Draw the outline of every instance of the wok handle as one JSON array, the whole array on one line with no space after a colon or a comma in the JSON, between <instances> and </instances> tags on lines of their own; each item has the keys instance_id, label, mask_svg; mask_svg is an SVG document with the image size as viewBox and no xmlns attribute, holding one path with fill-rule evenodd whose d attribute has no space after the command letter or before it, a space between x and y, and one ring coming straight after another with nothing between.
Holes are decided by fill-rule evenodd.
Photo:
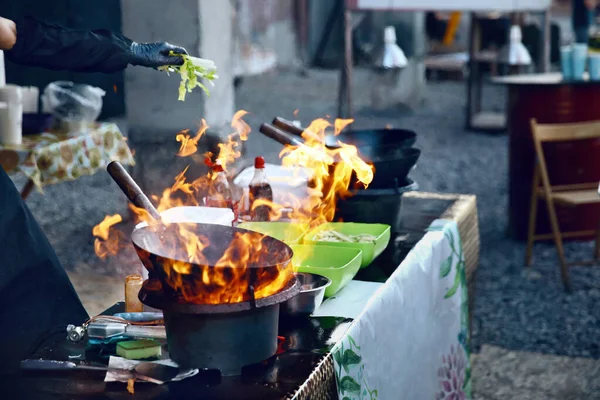
<instances>
[{"instance_id":1,"label":"wok handle","mask_svg":"<svg viewBox=\"0 0 600 400\"><path fill-rule=\"evenodd\" d=\"M302 127L299 127L295 125L290 121L280 117L276 117L272 122L274 126L290 134L300 137L304 138L305 137L311 139L311 141L318 142L322 143L325 140L318 135ZM330 149L336 149L340 147L336 144L331 146L326 144L326 147Z\"/></svg>"},{"instance_id":2,"label":"wok handle","mask_svg":"<svg viewBox=\"0 0 600 400\"><path fill-rule=\"evenodd\" d=\"M300 127L298 127L295 125L290 121L280 117L275 117L272 122L272 125L276 127L293 135L301 137L303 132L304 132L304 128Z\"/></svg>"},{"instance_id":3,"label":"wok handle","mask_svg":"<svg viewBox=\"0 0 600 400\"><path fill-rule=\"evenodd\" d=\"M288 133L283 131L280 129L269 124L263 123L258 130L266 136L284 145L297 146L303 146L303 141L294 137Z\"/></svg>"},{"instance_id":4,"label":"wok handle","mask_svg":"<svg viewBox=\"0 0 600 400\"><path fill-rule=\"evenodd\" d=\"M130 201L137 207L141 208L147 211L153 219L160 221L161 217L159 213L138 185L121 164L117 161L113 161L107 166L107 170L110 175Z\"/></svg>"}]
</instances>

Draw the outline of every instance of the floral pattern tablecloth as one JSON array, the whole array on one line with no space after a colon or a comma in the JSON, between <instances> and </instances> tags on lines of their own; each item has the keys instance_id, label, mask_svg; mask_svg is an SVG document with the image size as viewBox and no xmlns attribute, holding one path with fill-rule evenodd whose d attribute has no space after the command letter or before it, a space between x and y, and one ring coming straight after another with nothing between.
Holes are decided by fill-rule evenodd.
<instances>
[{"instance_id":1,"label":"floral pattern tablecloth","mask_svg":"<svg viewBox=\"0 0 600 400\"><path fill-rule=\"evenodd\" d=\"M76 179L83 175L92 175L100 169L105 167L112 161L118 161L125 165L135 165L133 155L125 139L115 123L100 123L76 135L45 133L38 135L24 136L22 145L16 146L0 146L0 150L5 149L15 151L19 156L19 163L17 170L23 173L41 190L43 186Z\"/></svg>"},{"instance_id":2,"label":"floral pattern tablecloth","mask_svg":"<svg viewBox=\"0 0 600 400\"><path fill-rule=\"evenodd\" d=\"M469 335L467 288L464 258L460 236L455 221L437 220L430 227L428 233L412 250L394 273L371 298L360 315L349 328L345 336L332 348L339 399L344 400L366 399L373 400L403 399L462 400L471 398L471 378L468 341Z\"/></svg>"}]
</instances>

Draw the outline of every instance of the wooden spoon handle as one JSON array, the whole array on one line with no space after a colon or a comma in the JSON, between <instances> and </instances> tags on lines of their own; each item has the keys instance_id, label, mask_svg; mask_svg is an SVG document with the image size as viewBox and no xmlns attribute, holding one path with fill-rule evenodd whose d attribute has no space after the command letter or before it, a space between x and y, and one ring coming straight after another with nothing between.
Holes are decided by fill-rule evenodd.
<instances>
[{"instance_id":1,"label":"wooden spoon handle","mask_svg":"<svg viewBox=\"0 0 600 400\"><path fill-rule=\"evenodd\" d=\"M113 161L107 166L107 170L110 175L130 201L137 207L141 208L147 211L153 219L160 221L161 217L159 213L138 185L121 164L117 161Z\"/></svg>"}]
</instances>

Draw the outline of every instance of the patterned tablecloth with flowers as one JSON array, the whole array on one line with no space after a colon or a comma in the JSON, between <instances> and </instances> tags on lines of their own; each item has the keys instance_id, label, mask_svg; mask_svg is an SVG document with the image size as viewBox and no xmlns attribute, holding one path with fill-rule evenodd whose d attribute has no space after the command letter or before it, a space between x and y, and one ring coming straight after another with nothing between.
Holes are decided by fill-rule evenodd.
<instances>
[{"instance_id":1,"label":"patterned tablecloth with flowers","mask_svg":"<svg viewBox=\"0 0 600 400\"><path fill-rule=\"evenodd\" d=\"M30 135L24 136L22 145L0 147L0 150L12 150L18 154L19 160L17 170L23 173L41 190L43 186L76 179L83 175L92 175L112 161L118 161L125 165L134 165L133 155L125 139L115 123L99 123L85 131L74 135L64 134L45 133L38 135Z\"/></svg>"},{"instance_id":2,"label":"patterned tablecloth with flowers","mask_svg":"<svg viewBox=\"0 0 600 400\"><path fill-rule=\"evenodd\" d=\"M471 398L471 374L468 343L469 331L466 275L461 240L456 222L445 220L436 220L394 273L369 299L361 314L353 322L345 335L332 349L338 394L341 400L368 399L405 399L462 400Z\"/></svg>"}]
</instances>

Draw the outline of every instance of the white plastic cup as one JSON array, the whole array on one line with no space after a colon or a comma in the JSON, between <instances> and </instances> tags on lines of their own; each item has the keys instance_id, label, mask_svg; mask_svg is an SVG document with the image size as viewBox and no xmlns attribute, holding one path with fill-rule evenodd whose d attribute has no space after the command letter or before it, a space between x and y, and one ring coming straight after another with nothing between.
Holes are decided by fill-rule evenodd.
<instances>
[{"instance_id":1,"label":"white plastic cup","mask_svg":"<svg viewBox=\"0 0 600 400\"><path fill-rule=\"evenodd\" d=\"M589 63L588 68L589 72L590 80L596 81L600 81L600 53L592 53L590 54L589 55Z\"/></svg>"},{"instance_id":2,"label":"white plastic cup","mask_svg":"<svg viewBox=\"0 0 600 400\"><path fill-rule=\"evenodd\" d=\"M23 99L23 113L38 113L39 109L39 89L34 86L29 87L22 87Z\"/></svg>"},{"instance_id":3,"label":"white plastic cup","mask_svg":"<svg viewBox=\"0 0 600 400\"><path fill-rule=\"evenodd\" d=\"M6 104L6 108L3 111L0 117L0 144L7 145L18 145L22 144L22 130L23 100L21 87L10 84L0 88L0 102Z\"/></svg>"},{"instance_id":4,"label":"white plastic cup","mask_svg":"<svg viewBox=\"0 0 600 400\"><path fill-rule=\"evenodd\" d=\"M572 46L564 46L560 48L561 64L561 69L564 80L573 80L573 50Z\"/></svg>"}]
</instances>

